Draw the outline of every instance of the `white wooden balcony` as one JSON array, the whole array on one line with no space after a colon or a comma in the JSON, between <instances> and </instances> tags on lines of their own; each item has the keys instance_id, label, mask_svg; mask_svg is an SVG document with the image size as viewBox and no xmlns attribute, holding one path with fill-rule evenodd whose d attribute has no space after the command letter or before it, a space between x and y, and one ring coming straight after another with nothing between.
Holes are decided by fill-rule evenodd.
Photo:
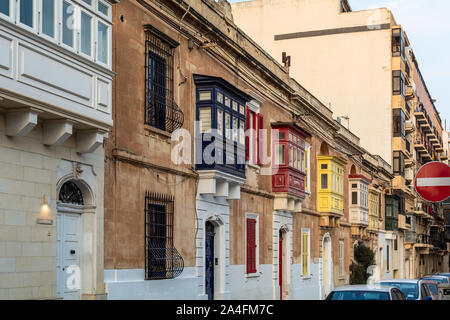
<instances>
[{"instance_id":1,"label":"white wooden balcony","mask_svg":"<svg viewBox=\"0 0 450 320\"><path fill-rule=\"evenodd\" d=\"M0 112L4 115L7 136L26 136L40 122L44 126L43 143L48 146L61 144L72 135L76 135L78 153L91 152L103 143L103 138L112 125L111 107L112 103L112 82L114 74L111 70L111 33L112 1L106 6L107 10L103 15L97 12L96 8L75 3L74 19L79 19L84 12L90 17L90 40L87 51L81 47L80 30L73 29L73 47L64 44L61 26L62 7L57 0L53 14L55 18L54 28L51 32L52 36L47 36L42 28L41 15L42 6L30 6L32 18L29 26L20 18L18 2L11 1L8 14L0 13ZM101 35L107 43L101 48L99 46ZM104 33L96 32L105 26ZM100 49L104 51L101 55L97 53Z\"/></svg>"}]
</instances>

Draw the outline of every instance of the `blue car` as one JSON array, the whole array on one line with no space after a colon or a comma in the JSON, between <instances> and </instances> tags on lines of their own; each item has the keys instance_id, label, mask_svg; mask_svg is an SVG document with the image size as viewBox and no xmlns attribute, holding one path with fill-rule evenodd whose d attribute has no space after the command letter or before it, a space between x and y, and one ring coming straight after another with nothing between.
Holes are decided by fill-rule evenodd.
<instances>
[{"instance_id":1,"label":"blue car","mask_svg":"<svg viewBox=\"0 0 450 320\"><path fill-rule=\"evenodd\" d=\"M440 283L438 284L446 283L450 283L449 278L445 276L438 275L435 275L431 276L427 276L422 278L422 280L430 280Z\"/></svg>"},{"instance_id":2,"label":"blue car","mask_svg":"<svg viewBox=\"0 0 450 320\"><path fill-rule=\"evenodd\" d=\"M441 276L446 276L449 280L450 283L450 273L437 273L434 275Z\"/></svg>"},{"instance_id":3,"label":"blue car","mask_svg":"<svg viewBox=\"0 0 450 320\"><path fill-rule=\"evenodd\" d=\"M403 294L407 300L433 300L432 294L422 279L418 280L418 279L392 279L388 280L382 280L375 283L384 286L397 287Z\"/></svg>"}]
</instances>

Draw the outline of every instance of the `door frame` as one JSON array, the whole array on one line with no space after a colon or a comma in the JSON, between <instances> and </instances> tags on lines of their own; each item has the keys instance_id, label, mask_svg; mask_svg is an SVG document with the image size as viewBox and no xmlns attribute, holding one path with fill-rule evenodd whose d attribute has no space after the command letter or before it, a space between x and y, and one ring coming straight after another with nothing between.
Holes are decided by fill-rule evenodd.
<instances>
[{"instance_id":1,"label":"door frame","mask_svg":"<svg viewBox=\"0 0 450 320\"><path fill-rule=\"evenodd\" d=\"M225 250L226 252L225 243L225 225L222 220L218 215L214 215L205 220L203 226L205 232L203 238L204 242L206 245L206 223L209 222L214 226L214 233L215 231L214 240L214 291L213 296L215 300L220 300L224 298L226 288L225 283L226 257ZM205 264L203 270L203 294L207 297L206 286L206 263ZM206 246L204 244L203 249L203 261L206 262Z\"/></svg>"},{"instance_id":2,"label":"door frame","mask_svg":"<svg viewBox=\"0 0 450 320\"><path fill-rule=\"evenodd\" d=\"M215 227L210 221L206 221L205 224L205 256L204 260L205 270L205 283L204 281L205 289L205 294L208 296L208 300L213 300L214 300L215 288L215 264L214 266L215 258L215 236L216 232ZM210 292L208 292L206 284L208 277L208 273L206 272L208 267L208 255L206 249L208 241L210 241L213 243L210 243L212 256L211 259L212 269L211 282L212 292ZM212 232L208 232L206 226L207 224L211 224L213 229L213 231ZM209 297L210 293L211 293L212 297L213 298L209 299Z\"/></svg>"},{"instance_id":3,"label":"door frame","mask_svg":"<svg viewBox=\"0 0 450 320\"><path fill-rule=\"evenodd\" d=\"M279 300L290 300L290 287L291 283L290 279L291 257L291 246L290 231L287 225L282 225L278 231L278 241L279 245L278 250L278 282L280 293Z\"/></svg>"},{"instance_id":4,"label":"door frame","mask_svg":"<svg viewBox=\"0 0 450 320\"><path fill-rule=\"evenodd\" d=\"M91 173L89 171L88 181L82 179L78 176L74 175L74 169L72 171L59 179L56 190L57 197L56 206L56 215L61 215L67 213L80 215L80 273L80 300L85 295L95 294L96 290L97 276L96 272L97 268L97 240L98 236L97 231L97 220L94 194L89 183ZM59 197L62 186L69 181L73 183L80 189L83 199L83 205L70 204L59 201ZM73 163L69 164L76 167L83 174L85 165L81 165L77 166ZM55 264L55 281L58 276L58 272ZM58 222L56 222L56 229L58 232Z\"/></svg>"},{"instance_id":5,"label":"door frame","mask_svg":"<svg viewBox=\"0 0 450 320\"><path fill-rule=\"evenodd\" d=\"M323 290L322 299L326 298L326 295L330 293L333 289L333 272L332 267L333 269L332 254L332 242L330 234L326 233L323 237L322 242L322 288ZM325 290L328 289L328 293L327 290Z\"/></svg>"},{"instance_id":6,"label":"door frame","mask_svg":"<svg viewBox=\"0 0 450 320\"><path fill-rule=\"evenodd\" d=\"M280 300L283 300L283 254L284 250L283 245L283 234L280 228L279 233L279 246L278 265L279 263L278 269L279 274L278 281L280 293Z\"/></svg>"},{"instance_id":7,"label":"door frame","mask_svg":"<svg viewBox=\"0 0 450 320\"><path fill-rule=\"evenodd\" d=\"M83 221L82 217L83 211L83 206L73 205L62 203L58 203L57 207L56 230L57 238L56 243L57 249L56 262L57 266L56 273L57 283L63 279L58 280L58 276L62 275L57 273L65 271L63 270L58 271L58 263L61 263L60 268L64 267L63 266L63 256L62 247L64 238L63 231L64 230L60 230L61 226L61 219L64 219L64 216L68 214L73 215L79 215L79 228L78 232L79 238L79 273L80 277L79 282L80 287L78 290L78 299L81 299L82 295L83 273L84 273L82 269L83 263L83 225ZM60 293L58 296L58 284L56 287L56 293L57 297L64 299L64 294ZM58 246L62 246L59 251L59 257L58 254ZM58 243L58 239L60 236L60 243Z\"/></svg>"}]
</instances>

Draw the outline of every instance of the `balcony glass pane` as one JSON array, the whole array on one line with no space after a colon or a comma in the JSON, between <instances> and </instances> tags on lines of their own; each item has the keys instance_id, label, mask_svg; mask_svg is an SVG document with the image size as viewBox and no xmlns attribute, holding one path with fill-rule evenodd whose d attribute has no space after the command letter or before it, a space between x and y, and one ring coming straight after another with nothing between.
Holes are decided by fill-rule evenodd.
<instances>
[{"instance_id":1,"label":"balcony glass pane","mask_svg":"<svg viewBox=\"0 0 450 320\"><path fill-rule=\"evenodd\" d=\"M239 143L241 144L245 144L245 122L244 120L240 120L239 137Z\"/></svg>"},{"instance_id":2,"label":"balcony glass pane","mask_svg":"<svg viewBox=\"0 0 450 320\"><path fill-rule=\"evenodd\" d=\"M4 0L0 1L0 13L2 13L8 16L10 15L10 5L9 0Z\"/></svg>"},{"instance_id":3,"label":"balcony glass pane","mask_svg":"<svg viewBox=\"0 0 450 320\"><path fill-rule=\"evenodd\" d=\"M328 175L326 174L322 174L321 177L321 189L328 189Z\"/></svg>"},{"instance_id":4,"label":"balcony glass pane","mask_svg":"<svg viewBox=\"0 0 450 320\"><path fill-rule=\"evenodd\" d=\"M99 22L98 25L98 60L103 63L107 64L108 62L108 27L105 25Z\"/></svg>"},{"instance_id":5,"label":"balcony glass pane","mask_svg":"<svg viewBox=\"0 0 450 320\"><path fill-rule=\"evenodd\" d=\"M217 100L219 103L223 103L223 97L222 93L218 92L217 95Z\"/></svg>"},{"instance_id":6,"label":"balcony glass pane","mask_svg":"<svg viewBox=\"0 0 450 320\"><path fill-rule=\"evenodd\" d=\"M92 18L88 15L84 13L81 13L81 52L87 55L91 56L92 28Z\"/></svg>"},{"instance_id":7,"label":"balcony glass pane","mask_svg":"<svg viewBox=\"0 0 450 320\"><path fill-rule=\"evenodd\" d=\"M280 165L285 164L285 145L283 144L278 144L276 147L276 164Z\"/></svg>"},{"instance_id":8,"label":"balcony glass pane","mask_svg":"<svg viewBox=\"0 0 450 320\"><path fill-rule=\"evenodd\" d=\"M20 3L20 22L30 27L33 27L34 23L33 24L34 5L34 1L32 0L21 0ZM6 0L1 0L4 1Z\"/></svg>"},{"instance_id":9,"label":"balcony glass pane","mask_svg":"<svg viewBox=\"0 0 450 320\"><path fill-rule=\"evenodd\" d=\"M98 11L107 16L108 16L108 8L109 10L108 6L105 5L99 1L98 4Z\"/></svg>"},{"instance_id":10,"label":"balcony glass pane","mask_svg":"<svg viewBox=\"0 0 450 320\"><path fill-rule=\"evenodd\" d=\"M357 204L357 192L352 192L352 204L355 205Z\"/></svg>"},{"instance_id":11,"label":"balcony glass pane","mask_svg":"<svg viewBox=\"0 0 450 320\"><path fill-rule=\"evenodd\" d=\"M231 118L230 114L226 113L225 114L225 135L227 139L230 139L231 137Z\"/></svg>"},{"instance_id":12,"label":"balcony glass pane","mask_svg":"<svg viewBox=\"0 0 450 320\"><path fill-rule=\"evenodd\" d=\"M223 135L223 111L221 109L217 109L217 128L218 134Z\"/></svg>"},{"instance_id":13,"label":"balcony glass pane","mask_svg":"<svg viewBox=\"0 0 450 320\"><path fill-rule=\"evenodd\" d=\"M237 142L238 140L238 119L234 117L233 118L233 124L232 122L233 128L233 140Z\"/></svg>"},{"instance_id":14,"label":"balcony glass pane","mask_svg":"<svg viewBox=\"0 0 450 320\"><path fill-rule=\"evenodd\" d=\"M55 37L55 0L42 0L42 32L47 35L53 38Z\"/></svg>"},{"instance_id":15,"label":"balcony glass pane","mask_svg":"<svg viewBox=\"0 0 450 320\"><path fill-rule=\"evenodd\" d=\"M293 164L293 146L290 146L289 155L289 166L291 166L292 168Z\"/></svg>"},{"instance_id":16,"label":"balcony glass pane","mask_svg":"<svg viewBox=\"0 0 450 320\"><path fill-rule=\"evenodd\" d=\"M74 7L70 4L66 2L63 2L62 23L62 31L63 43L71 47L73 47L74 43Z\"/></svg>"}]
</instances>

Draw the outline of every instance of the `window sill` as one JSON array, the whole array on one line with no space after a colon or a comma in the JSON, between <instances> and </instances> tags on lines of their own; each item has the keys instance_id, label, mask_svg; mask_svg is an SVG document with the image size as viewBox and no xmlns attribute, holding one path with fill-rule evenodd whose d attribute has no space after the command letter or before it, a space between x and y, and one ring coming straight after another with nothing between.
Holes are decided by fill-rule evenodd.
<instances>
[{"instance_id":1,"label":"window sill","mask_svg":"<svg viewBox=\"0 0 450 320\"><path fill-rule=\"evenodd\" d=\"M171 134L166 131L156 128L146 124L144 124L144 130L148 132L154 133L164 138L169 139L171 138Z\"/></svg>"},{"instance_id":2,"label":"window sill","mask_svg":"<svg viewBox=\"0 0 450 320\"><path fill-rule=\"evenodd\" d=\"M261 167L258 165L247 162L246 161L246 165L251 168L258 170L258 173Z\"/></svg>"},{"instance_id":3,"label":"window sill","mask_svg":"<svg viewBox=\"0 0 450 320\"><path fill-rule=\"evenodd\" d=\"M245 278L259 278L261 276L261 272L257 272L255 273L250 274L246 273L245 274Z\"/></svg>"},{"instance_id":4,"label":"window sill","mask_svg":"<svg viewBox=\"0 0 450 320\"><path fill-rule=\"evenodd\" d=\"M311 280L312 279L312 275L308 275L310 276L301 276L301 279L304 280Z\"/></svg>"}]
</instances>

